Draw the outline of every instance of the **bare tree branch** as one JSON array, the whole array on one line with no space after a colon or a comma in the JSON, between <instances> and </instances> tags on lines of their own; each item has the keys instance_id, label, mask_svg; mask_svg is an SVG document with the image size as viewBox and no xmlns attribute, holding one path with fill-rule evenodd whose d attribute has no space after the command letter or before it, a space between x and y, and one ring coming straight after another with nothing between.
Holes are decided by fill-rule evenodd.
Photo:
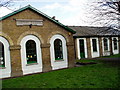
<instances>
[{"instance_id":1,"label":"bare tree branch","mask_svg":"<svg viewBox=\"0 0 120 90\"><path fill-rule=\"evenodd\" d=\"M0 7L10 7L13 1L14 0L1 0L0 3Z\"/></svg>"},{"instance_id":2,"label":"bare tree branch","mask_svg":"<svg viewBox=\"0 0 120 90\"><path fill-rule=\"evenodd\" d=\"M96 24L100 23L99 24L110 27L113 26L119 29L120 29L120 24L119 26L120 20L120 1L110 0L104 0L100 1L98 0L97 2L93 2L90 6L91 7L88 12L88 13L92 12L91 17L89 17L95 19L91 22L93 23Z\"/></svg>"}]
</instances>

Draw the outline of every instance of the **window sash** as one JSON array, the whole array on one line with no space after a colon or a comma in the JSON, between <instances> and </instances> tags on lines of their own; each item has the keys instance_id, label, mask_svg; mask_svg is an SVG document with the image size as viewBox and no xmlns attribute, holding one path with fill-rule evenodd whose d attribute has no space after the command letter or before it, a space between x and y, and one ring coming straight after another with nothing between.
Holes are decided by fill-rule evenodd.
<instances>
[{"instance_id":1,"label":"window sash","mask_svg":"<svg viewBox=\"0 0 120 90\"><path fill-rule=\"evenodd\" d=\"M60 39L56 39L54 42L54 48L55 56L55 60L59 60L63 59L63 54L62 41Z\"/></svg>"},{"instance_id":2,"label":"window sash","mask_svg":"<svg viewBox=\"0 0 120 90\"><path fill-rule=\"evenodd\" d=\"M36 63L37 63L37 59L36 48L36 43L32 40L30 40L26 42L26 54L27 64Z\"/></svg>"},{"instance_id":3,"label":"window sash","mask_svg":"<svg viewBox=\"0 0 120 90\"><path fill-rule=\"evenodd\" d=\"M117 44L117 39L115 37L113 40L114 46L114 50L117 50L118 49Z\"/></svg>"},{"instance_id":4,"label":"window sash","mask_svg":"<svg viewBox=\"0 0 120 90\"><path fill-rule=\"evenodd\" d=\"M5 59L4 52L5 54L4 50L4 46L3 43L0 42L0 67L5 67Z\"/></svg>"},{"instance_id":5,"label":"window sash","mask_svg":"<svg viewBox=\"0 0 120 90\"><path fill-rule=\"evenodd\" d=\"M106 39L104 39L104 50L108 51L108 40Z\"/></svg>"},{"instance_id":6,"label":"window sash","mask_svg":"<svg viewBox=\"0 0 120 90\"><path fill-rule=\"evenodd\" d=\"M97 52L97 43L96 39L92 39L92 40L93 52Z\"/></svg>"}]
</instances>

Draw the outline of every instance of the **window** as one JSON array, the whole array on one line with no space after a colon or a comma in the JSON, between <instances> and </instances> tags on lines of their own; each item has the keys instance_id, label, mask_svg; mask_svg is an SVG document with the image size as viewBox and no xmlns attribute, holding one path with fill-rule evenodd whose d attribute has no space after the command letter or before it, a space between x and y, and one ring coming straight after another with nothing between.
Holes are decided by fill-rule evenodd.
<instances>
[{"instance_id":1,"label":"window","mask_svg":"<svg viewBox=\"0 0 120 90\"><path fill-rule=\"evenodd\" d=\"M63 54L62 41L60 39L56 39L54 42L54 46L55 56L55 60L59 60L63 59Z\"/></svg>"},{"instance_id":2,"label":"window","mask_svg":"<svg viewBox=\"0 0 120 90\"><path fill-rule=\"evenodd\" d=\"M67 53L68 55L67 51L66 38L64 36L57 34L55 35L53 35L50 40L50 52L51 58L50 56L51 60L51 64L52 70L60 69L63 68L67 68L69 64L68 63L68 57Z\"/></svg>"},{"instance_id":3,"label":"window","mask_svg":"<svg viewBox=\"0 0 120 90\"><path fill-rule=\"evenodd\" d=\"M105 37L103 40L104 44L104 50L106 50L107 52L108 48L108 41Z\"/></svg>"},{"instance_id":4,"label":"window","mask_svg":"<svg viewBox=\"0 0 120 90\"><path fill-rule=\"evenodd\" d=\"M36 45L35 41L31 40L28 40L26 43L26 52L27 64L36 63L37 63L37 58L36 49Z\"/></svg>"},{"instance_id":5,"label":"window","mask_svg":"<svg viewBox=\"0 0 120 90\"><path fill-rule=\"evenodd\" d=\"M21 47L21 60L23 75L34 73L41 72L42 72L43 68L42 58L41 45L40 38L37 37L37 35L28 35L24 37L23 37L20 43Z\"/></svg>"},{"instance_id":6,"label":"window","mask_svg":"<svg viewBox=\"0 0 120 90\"><path fill-rule=\"evenodd\" d=\"M97 52L97 43L96 39L92 39L93 51L93 52Z\"/></svg>"},{"instance_id":7,"label":"window","mask_svg":"<svg viewBox=\"0 0 120 90\"><path fill-rule=\"evenodd\" d=\"M113 38L114 48L114 50L117 50L118 46L117 48L117 39L115 38Z\"/></svg>"},{"instance_id":8,"label":"window","mask_svg":"<svg viewBox=\"0 0 120 90\"><path fill-rule=\"evenodd\" d=\"M5 61L4 50L4 46L0 41L0 67L5 67Z\"/></svg>"}]
</instances>

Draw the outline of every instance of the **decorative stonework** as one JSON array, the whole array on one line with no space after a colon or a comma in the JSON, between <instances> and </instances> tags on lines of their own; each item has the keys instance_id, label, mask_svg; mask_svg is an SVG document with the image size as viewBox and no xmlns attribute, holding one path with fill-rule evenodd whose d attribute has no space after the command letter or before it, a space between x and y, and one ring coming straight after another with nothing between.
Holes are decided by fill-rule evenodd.
<instances>
[{"instance_id":1,"label":"decorative stonework","mask_svg":"<svg viewBox=\"0 0 120 90\"><path fill-rule=\"evenodd\" d=\"M16 25L18 26L29 25L42 26L43 26L43 20L39 20L31 19L16 19Z\"/></svg>"},{"instance_id":2,"label":"decorative stonework","mask_svg":"<svg viewBox=\"0 0 120 90\"><path fill-rule=\"evenodd\" d=\"M0 32L0 36L5 37L3 38L7 39L10 44L10 45L14 45L12 39L6 34L2 32Z\"/></svg>"},{"instance_id":3,"label":"decorative stonework","mask_svg":"<svg viewBox=\"0 0 120 90\"><path fill-rule=\"evenodd\" d=\"M21 46L19 45L12 45L14 46L10 46L10 50L20 50L21 48Z\"/></svg>"},{"instance_id":4,"label":"decorative stonework","mask_svg":"<svg viewBox=\"0 0 120 90\"><path fill-rule=\"evenodd\" d=\"M66 36L68 35L63 35L62 32L58 31L55 31L51 33L48 37L47 43L51 43L50 42L51 37L57 34L61 35L65 38L68 43L69 41L69 37Z\"/></svg>"},{"instance_id":5,"label":"decorative stonework","mask_svg":"<svg viewBox=\"0 0 120 90\"><path fill-rule=\"evenodd\" d=\"M41 35L36 32L32 31L27 31L23 33L23 35L22 33L18 39L17 44L18 45L20 45L21 40L26 36L29 35L36 35L34 36L38 37L38 40L39 38L42 44L44 43L44 42L41 36Z\"/></svg>"}]
</instances>

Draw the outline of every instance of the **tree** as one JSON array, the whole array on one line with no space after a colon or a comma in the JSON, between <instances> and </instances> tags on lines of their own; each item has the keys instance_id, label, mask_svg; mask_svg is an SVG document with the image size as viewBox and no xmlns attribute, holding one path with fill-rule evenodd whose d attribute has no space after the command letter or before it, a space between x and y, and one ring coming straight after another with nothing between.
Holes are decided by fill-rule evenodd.
<instances>
[{"instance_id":1,"label":"tree","mask_svg":"<svg viewBox=\"0 0 120 90\"><path fill-rule=\"evenodd\" d=\"M96 23L98 23L105 26L115 28L120 29L120 1L118 0L97 0L97 1L92 3L90 6L91 7L90 10L91 8L90 13L91 11L93 15L94 13L93 19L94 17L94 23L98 24Z\"/></svg>"},{"instance_id":2,"label":"tree","mask_svg":"<svg viewBox=\"0 0 120 90\"><path fill-rule=\"evenodd\" d=\"M7 7L11 6L11 2L12 4L13 0L1 0L0 3L0 7Z\"/></svg>"},{"instance_id":3,"label":"tree","mask_svg":"<svg viewBox=\"0 0 120 90\"><path fill-rule=\"evenodd\" d=\"M23 0L1 0L0 3L0 8L3 7L4 7L12 11L15 11L16 9L17 8L12 8L12 9L10 8L16 4L14 3L21 1L25 1ZM21 6L20 4L19 9Z\"/></svg>"}]
</instances>

